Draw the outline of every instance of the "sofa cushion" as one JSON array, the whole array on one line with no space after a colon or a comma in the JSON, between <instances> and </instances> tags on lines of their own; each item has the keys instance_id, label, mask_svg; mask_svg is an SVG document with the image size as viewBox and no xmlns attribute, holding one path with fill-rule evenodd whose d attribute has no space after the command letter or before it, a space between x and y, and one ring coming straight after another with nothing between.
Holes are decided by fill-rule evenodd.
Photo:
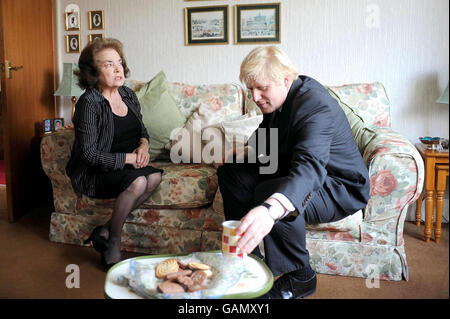
<instances>
[{"instance_id":1,"label":"sofa cushion","mask_svg":"<svg viewBox=\"0 0 450 319\"><path fill-rule=\"evenodd\" d=\"M144 125L146 126L150 139L150 147L149 152L151 156L151 161L154 161L163 156L167 152L164 147L169 142L170 134L175 128L182 127L186 120L168 90L165 74L161 71L149 82L143 85L136 93L141 105L141 111L143 118Z\"/></svg>"},{"instance_id":2,"label":"sofa cushion","mask_svg":"<svg viewBox=\"0 0 450 319\"><path fill-rule=\"evenodd\" d=\"M177 82L172 83L168 83L169 91L177 103L185 117L189 118L194 111L203 104L210 108L217 116L220 116L224 119L229 119L243 114L244 101L243 90L238 84L194 85Z\"/></svg>"},{"instance_id":3,"label":"sofa cushion","mask_svg":"<svg viewBox=\"0 0 450 319\"><path fill-rule=\"evenodd\" d=\"M361 223L363 219L362 211L361 210L343 219L335 222L325 223L318 224L314 225L307 224L306 226L308 238L318 238L330 240L353 241L361 241Z\"/></svg>"},{"instance_id":4,"label":"sofa cushion","mask_svg":"<svg viewBox=\"0 0 450 319\"><path fill-rule=\"evenodd\" d=\"M328 87L328 91L332 97L336 99L341 107L344 111L348 120L357 146L361 154L363 154L365 150L367 145L375 138L376 134L374 130L369 128L368 127L363 118L362 118L349 106L344 102L341 99L334 91L329 88Z\"/></svg>"},{"instance_id":5,"label":"sofa cushion","mask_svg":"<svg viewBox=\"0 0 450 319\"><path fill-rule=\"evenodd\" d=\"M339 97L341 101L348 105L359 116L364 120L366 127L372 128L391 127L390 108L390 103L383 85L378 82L373 83L350 84L339 86L331 86L327 88L331 90Z\"/></svg>"},{"instance_id":6,"label":"sofa cushion","mask_svg":"<svg viewBox=\"0 0 450 319\"><path fill-rule=\"evenodd\" d=\"M249 113L253 115L254 114L258 115L262 115L263 114L262 112L254 101L250 90L247 90L246 96L245 99L245 114Z\"/></svg>"},{"instance_id":7,"label":"sofa cushion","mask_svg":"<svg viewBox=\"0 0 450 319\"><path fill-rule=\"evenodd\" d=\"M177 163L181 162L186 163L203 163L202 151L203 141L201 140L202 136L202 128L222 121L223 119L219 116L205 104L201 104L191 115L181 130L172 133L170 141L166 146L166 150L172 150L171 155L171 161ZM218 135L211 139L216 143L221 143L221 134L215 134Z\"/></svg>"},{"instance_id":8,"label":"sofa cushion","mask_svg":"<svg viewBox=\"0 0 450 319\"><path fill-rule=\"evenodd\" d=\"M207 208L197 209L171 209L167 210L139 209L132 212L128 217L122 229L121 242L121 250L147 254L184 254L196 251L220 250L221 236L220 226L222 219L216 217L213 211ZM93 213L87 209L79 214L52 213L51 217L49 237L51 241L70 244L83 245L83 241L89 236L95 226L106 223L113 210L104 208L101 212L96 211Z\"/></svg>"},{"instance_id":9,"label":"sofa cushion","mask_svg":"<svg viewBox=\"0 0 450 319\"><path fill-rule=\"evenodd\" d=\"M258 127L262 120L262 115L256 115L256 112L249 113L230 120L225 120L221 117L216 117L214 112L203 103L190 117L187 121L183 130L179 131L171 137L171 141L165 147L171 151L171 161L176 162L190 163L221 164L226 151L232 148L234 141L241 141L244 145L250 136ZM194 149L199 151L194 152Z\"/></svg>"},{"instance_id":10,"label":"sofa cushion","mask_svg":"<svg viewBox=\"0 0 450 319\"><path fill-rule=\"evenodd\" d=\"M200 164L176 164L164 162L160 162L151 164L164 170L161 183L150 197L140 208L194 208L203 206L212 203L218 184L216 170L212 167ZM82 195L77 202L76 207L76 212L93 206L108 207L114 207L115 199L97 199Z\"/></svg>"}]
</instances>

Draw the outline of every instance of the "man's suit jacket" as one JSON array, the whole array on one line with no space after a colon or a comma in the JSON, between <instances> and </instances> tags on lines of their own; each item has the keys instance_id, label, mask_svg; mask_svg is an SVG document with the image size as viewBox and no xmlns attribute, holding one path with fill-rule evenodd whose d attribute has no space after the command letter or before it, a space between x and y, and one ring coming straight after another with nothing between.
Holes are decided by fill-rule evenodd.
<instances>
[{"instance_id":1,"label":"man's suit jacket","mask_svg":"<svg viewBox=\"0 0 450 319\"><path fill-rule=\"evenodd\" d=\"M274 190L286 196L298 211L302 213L313 193L322 187L347 214L352 214L365 207L369 198L370 182L367 168L355 143L349 123L345 114L337 102L319 82L306 76L299 76L293 83L285 101L280 110L264 115L260 128L278 128L278 168L273 177L282 177ZM271 138L266 138L268 144ZM267 176L262 179L271 178Z\"/></svg>"}]
</instances>

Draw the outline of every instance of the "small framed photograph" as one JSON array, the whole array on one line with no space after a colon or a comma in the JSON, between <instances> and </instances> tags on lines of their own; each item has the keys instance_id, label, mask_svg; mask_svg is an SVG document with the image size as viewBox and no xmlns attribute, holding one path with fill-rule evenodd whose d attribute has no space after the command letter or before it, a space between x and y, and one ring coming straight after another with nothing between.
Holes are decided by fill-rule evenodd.
<instances>
[{"instance_id":1,"label":"small framed photograph","mask_svg":"<svg viewBox=\"0 0 450 319\"><path fill-rule=\"evenodd\" d=\"M91 43L97 39L101 39L100 40L104 39L104 35L102 34L89 34L88 37L89 43Z\"/></svg>"},{"instance_id":2,"label":"small framed photograph","mask_svg":"<svg viewBox=\"0 0 450 319\"><path fill-rule=\"evenodd\" d=\"M56 131L63 128L64 124L64 119L62 118L57 118L53 119L53 131Z\"/></svg>"},{"instance_id":3,"label":"small framed photograph","mask_svg":"<svg viewBox=\"0 0 450 319\"><path fill-rule=\"evenodd\" d=\"M103 30L104 28L104 14L103 10L98 10L94 11L90 11L88 12L89 30Z\"/></svg>"},{"instance_id":4,"label":"small framed photograph","mask_svg":"<svg viewBox=\"0 0 450 319\"><path fill-rule=\"evenodd\" d=\"M185 45L214 44L228 44L228 6L210 6L208 7L193 7L185 8Z\"/></svg>"},{"instance_id":5,"label":"small framed photograph","mask_svg":"<svg viewBox=\"0 0 450 319\"><path fill-rule=\"evenodd\" d=\"M271 3L267 4L259 4L237 5L235 7L235 44L241 44L280 43L281 41L280 18L280 3Z\"/></svg>"},{"instance_id":6,"label":"small framed photograph","mask_svg":"<svg viewBox=\"0 0 450 319\"><path fill-rule=\"evenodd\" d=\"M52 120L50 119L44 119L43 122L43 131L44 133L48 133L52 132Z\"/></svg>"},{"instance_id":7,"label":"small framed photograph","mask_svg":"<svg viewBox=\"0 0 450 319\"><path fill-rule=\"evenodd\" d=\"M76 34L72 35L67 35L65 36L66 40L66 53L80 53L80 36L79 34Z\"/></svg>"},{"instance_id":8,"label":"small framed photograph","mask_svg":"<svg viewBox=\"0 0 450 319\"><path fill-rule=\"evenodd\" d=\"M79 31L80 29L80 19L79 12L66 12L65 15L65 30L68 31Z\"/></svg>"}]
</instances>

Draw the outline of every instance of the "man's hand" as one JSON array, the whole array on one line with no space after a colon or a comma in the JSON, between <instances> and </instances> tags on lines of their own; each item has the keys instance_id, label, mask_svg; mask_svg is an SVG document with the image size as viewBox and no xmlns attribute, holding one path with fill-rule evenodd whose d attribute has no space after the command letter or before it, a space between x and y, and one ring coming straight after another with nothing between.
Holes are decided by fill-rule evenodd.
<instances>
[{"instance_id":1,"label":"man's hand","mask_svg":"<svg viewBox=\"0 0 450 319\"><path fill-rule=\"evenodd\" d=\"M241 224L237 230L237 234L244 233L243 237L239 240L238 245L242 252L248 254L252 252L255 248L261 241L272 229L274 224L274 220L270 216L266 208L262 206L257 206L248 212L241 220Z\"/></svg>"}]
</instances>

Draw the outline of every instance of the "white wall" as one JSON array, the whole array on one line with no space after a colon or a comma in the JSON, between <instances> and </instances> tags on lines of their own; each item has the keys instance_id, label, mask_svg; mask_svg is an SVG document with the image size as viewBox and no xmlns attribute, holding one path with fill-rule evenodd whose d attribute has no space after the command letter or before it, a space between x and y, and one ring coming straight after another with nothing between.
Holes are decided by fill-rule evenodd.
<instances>
[{"instance_id":1,"label":"white wall","mask_svg":"<svg viewBox=\"0 0 450 319\"><path fill-rule=\"evenodd\" d=\"M285 50L297 66L301 74L312 76L325 85L338 85L347 83L380 81L384 84L392 105L391 112L393 129L404 135L414 144L418 137L428 135L449 138L449 106L434 103L449 81L449 0L281 0L281 47ZM169 80L198 84L207 83L238 82L239 65L254 45L234 45L234 27L233 6L237 4L278 2L273 0L228 0L188 2L181 0L55 0L57 63L60 75L63 62L77 62L79 54L65 54L64 35L71 33L64 30L64 10L68 4L77 4L81 11L81 38L83 47L87 42L87 34L96 32L88 31L87 10L105 10L105 36L118 38L123 42L132 80L150 80L159 70L164 70ZM229 23L230 45L184 46L184 8L206 5L229 5ZM71 103L69 98L57 98L57 114L70 122ZM448 200L445 209L448 216Z\"/></svg>"}]
</instances>

